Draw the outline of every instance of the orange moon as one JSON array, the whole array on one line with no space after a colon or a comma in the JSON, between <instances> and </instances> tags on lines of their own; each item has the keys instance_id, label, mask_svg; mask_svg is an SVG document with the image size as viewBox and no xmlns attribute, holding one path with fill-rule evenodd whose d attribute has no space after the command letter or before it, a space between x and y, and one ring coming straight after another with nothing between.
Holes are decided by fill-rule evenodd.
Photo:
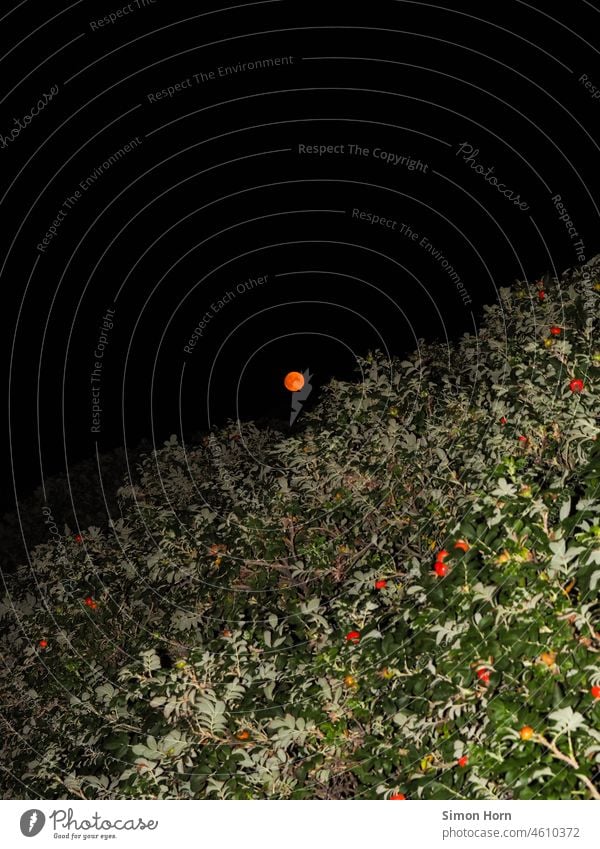
<instances>
[{"instance_id":1,"label":"orange moon","mask_svg":"<svg viewBox=\"0 0 600 849\"><path fill-rule=\"evenodd\" d=\"M295 392L300 390L304 385L305 381L303 375L298 372L293 371L288 373L285 377L284 382L285 387L291 392Z\"/></svg>"}]
</instances>

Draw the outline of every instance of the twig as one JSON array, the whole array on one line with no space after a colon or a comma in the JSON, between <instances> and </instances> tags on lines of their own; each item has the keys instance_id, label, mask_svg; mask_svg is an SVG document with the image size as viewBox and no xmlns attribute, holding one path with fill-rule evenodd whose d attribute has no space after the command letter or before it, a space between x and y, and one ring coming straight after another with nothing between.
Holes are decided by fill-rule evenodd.
<instances>
[{"instance_id":1,"label":"twig","mask_svg":"<svg viewBox=\"0 0 600 849\"><path fill-rule=\"evenodd\" d=\"M542 735L537 734L533 739L541 744L551 751L554 757L566 763L573 768L577 770L581 767L575 757L571 757L560 751L554 741L550 742ZM589 790L593 798L600 800L600 793L588 777L580 773L576 773L577 777L584 783Z\"/></svg>"}]
</instances>

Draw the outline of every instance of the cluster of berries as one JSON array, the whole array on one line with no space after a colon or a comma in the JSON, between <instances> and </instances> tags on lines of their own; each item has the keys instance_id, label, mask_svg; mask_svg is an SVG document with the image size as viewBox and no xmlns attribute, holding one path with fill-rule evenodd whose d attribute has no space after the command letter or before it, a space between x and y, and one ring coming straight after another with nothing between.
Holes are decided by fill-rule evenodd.
<instances>
[{"instance_id":1,"label":"cluster of berries","mask_svg":"<svg viewBox=\"0 0 600 849\"><path fill-rule=\"evenodd\" d=\"M433 568L435 573L438 577L444 577L448 574L449 568L448 564L444 562L445 558L449 556L449 551L443 549L436 554L436 561ZM454 545L454 549L462 551L464 553L469 550L469 544L464 540L457 540Z\"/></svg>"}]
</instances>

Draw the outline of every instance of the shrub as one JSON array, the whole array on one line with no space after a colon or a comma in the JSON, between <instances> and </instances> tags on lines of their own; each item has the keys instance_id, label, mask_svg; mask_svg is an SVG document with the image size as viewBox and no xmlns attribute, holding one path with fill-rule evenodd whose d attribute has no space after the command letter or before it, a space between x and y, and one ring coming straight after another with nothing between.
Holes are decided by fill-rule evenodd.
<instances>
[{"instance_id":1,"label":"shrub","mask_svg":"<svg viewBox=\"0 0 600 849\"><path fill-rule=\"evenodd\" d=\"M95 457L69 465L69 474L59 473L46 479L44 487L38 486L34 492L19 501L19 510L11 510L0 517L0 564L3 573L12 572L27 559L27 549L44 542L50 534L50 526L67 534L73 529L90 525L101 525L106 522L107 514L114 515L118 510L116 491L127 472L128 459L124 449L118 448Z\"/></svg>"},{"instance_id":2,"label":"shrub","mask_svg":"<svg viewBox=\"0 0 600 849\"><path fill-rule=\"evenodd\" d=\"M399 363L376 353L361 361L361 383L330 381L318 406L287 436L265 427L228 425L189 450L174 438L141 458L137 480L120 488L121 517L108 529L89 527L79 542L71 536L35 547L28 567L9 579L0 610L7 648L0 678L4 730L2 748L4 798L358 798L459 799L600 798L600 609L600 529L598 421L599 353L597 345L600 257L545 284L543 300L525 283L501 289L498 305L487 308L479 337L464 335L452 349L433 342ZM571 391L572 380L583 380L583 390Z\"/></svg>"}]
</instances>

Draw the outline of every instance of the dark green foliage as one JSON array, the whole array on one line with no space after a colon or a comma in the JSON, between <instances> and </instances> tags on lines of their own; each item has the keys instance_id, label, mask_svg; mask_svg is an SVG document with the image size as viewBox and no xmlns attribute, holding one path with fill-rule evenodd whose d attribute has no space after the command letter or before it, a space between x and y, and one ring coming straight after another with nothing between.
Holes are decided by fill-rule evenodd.
<instances>
[{"instance_id":1,"label":"dark green foliage","mask_svg":"<svg viewBox=\"0 0 600 849\"><path fill-rule=\"evenodd\" d=\"M5 798L385 798L395 791L421 799L598 798L600 700L591 691L600 685L600 539L597 317L600 298L597 261L547 285L543 302L526 285L500 291L499 305L488 308L478 339L465 335L452 350L432 344L425 363L416 355L392 364L376 353L361 363L365 378L359 385L331 381L318 405L290 436L248 424L216 432L190 451L173 439L143 459L136 484L119 490L122 518L108 531L84 530L82 545L65 536L62 560L54 540L32 551L33 573L14 576L0 607L7 651L0 677ZM436 553L445 548L448 573L442 578L433 571ZM568 384L575 375L585 380L584 392L572 392ZM551 324L562 327L561 335L546 345ZM529 741L519 736L524 725L535 730ZM345 638L359 630L359 642Z\"/></svg>"}]
</instances>

